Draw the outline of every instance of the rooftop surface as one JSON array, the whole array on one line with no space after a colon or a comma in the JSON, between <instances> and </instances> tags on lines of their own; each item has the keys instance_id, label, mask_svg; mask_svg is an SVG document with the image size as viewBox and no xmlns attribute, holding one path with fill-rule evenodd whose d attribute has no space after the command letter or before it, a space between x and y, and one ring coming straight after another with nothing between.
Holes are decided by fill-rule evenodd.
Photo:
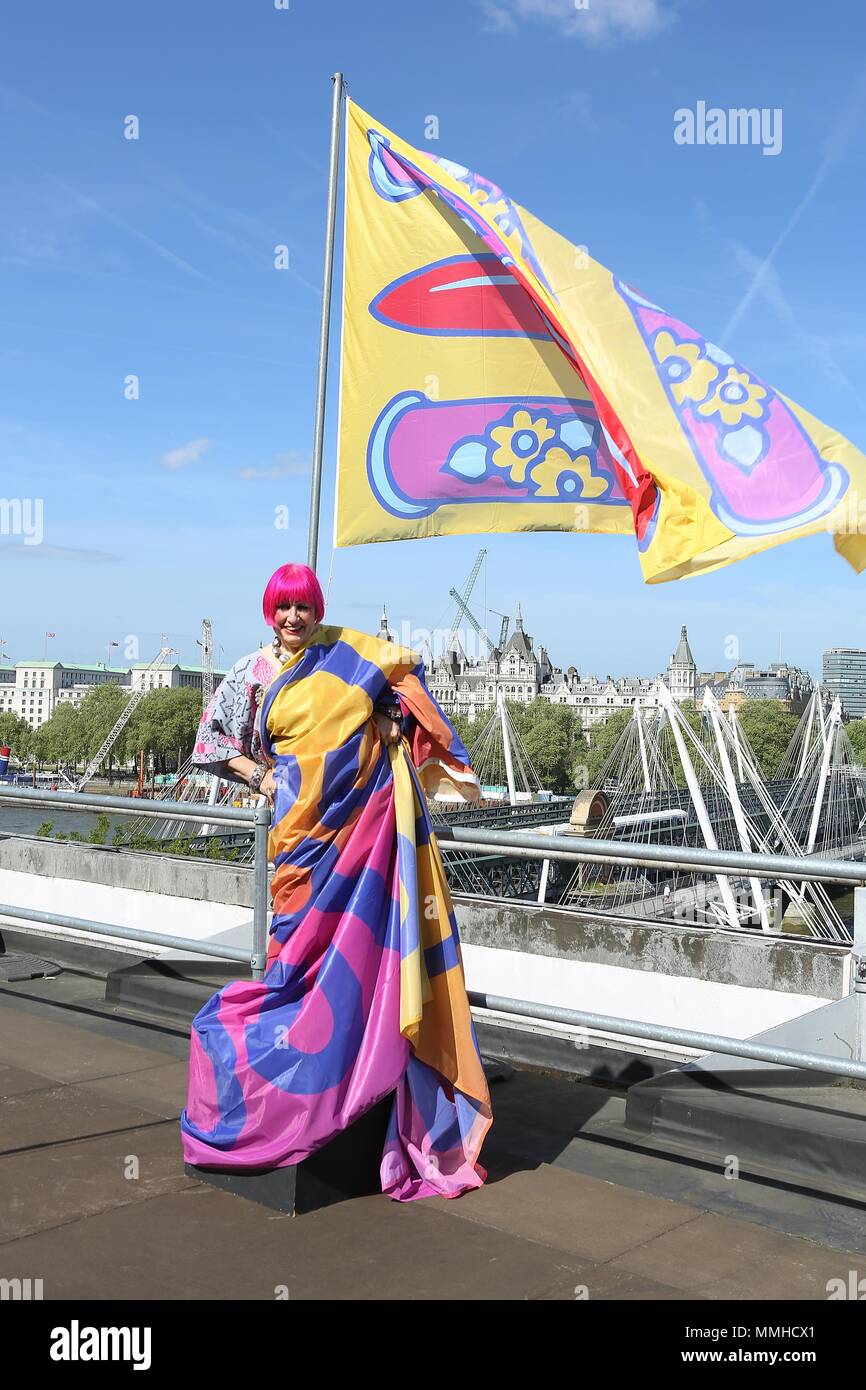
<instances>
[{"instance_id":1,"label":"rooftop surface","mask_svg":"<svg viewBox=\"0 0 866 1390\"><path fill-rule=\"evenodd\" d=\"M435 1199L401 1205L379 1195L348 1201L299 1217L285 1216L184 1176L177 1120L185 1098L187 1041L182 1029L117 1015L103 1003L104 981L67 970L52 978L0 985L0 1192L0 1278L42 1278L45 1299L273 1299L279 1285L294 1299L428 1299L436 1288L454 1299L546 1300L827 1299L827 1283L863 1263L862 1212L789 1189L724 1179L722 1172L623 1146L610 1136L622 1092L566 1078L524 1071L493 1087L494 1124L483 1153L490 1177L484 1189L454 1201Z\"/></svg>"}]
</instances>

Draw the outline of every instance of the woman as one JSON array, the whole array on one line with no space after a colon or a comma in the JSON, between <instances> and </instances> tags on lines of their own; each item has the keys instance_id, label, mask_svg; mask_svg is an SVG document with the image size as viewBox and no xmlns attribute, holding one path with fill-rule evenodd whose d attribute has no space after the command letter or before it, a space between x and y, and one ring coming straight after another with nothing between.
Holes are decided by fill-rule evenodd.
<instances>
[{"instance_id":1,"label":"woman","mask_svg":"<svg viewBox=\"0 0 866 1390\"><path fill-rule=\"evenodd\" d=\"M202 719L193 760L268 797L273 807L271 841L273 914L265 980L233 982L213 996L193 1022L188 1102L181 1119L185 1160L204 1167L241 1170L297 1164L388 1095L395 1095L381 1166L382 1190L397 1200L458 1195L483 1183L487 1174L476 1160L491 1120L489 1096L468 1006L453 908L424 798L477 800L481 792L465 748L425 685L422 663L412 651L343 627L323 625L324 601L314 573L304 565L284 565L270 579L263 598L264 621L274 630L274 642L236 664L217 690Z\"/></svg>"}]
</instances>

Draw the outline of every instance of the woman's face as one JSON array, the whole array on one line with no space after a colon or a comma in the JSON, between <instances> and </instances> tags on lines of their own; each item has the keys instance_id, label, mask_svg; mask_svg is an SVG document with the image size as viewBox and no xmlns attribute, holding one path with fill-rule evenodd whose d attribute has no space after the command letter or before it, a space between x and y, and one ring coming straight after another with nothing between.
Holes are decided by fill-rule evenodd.
<instances>
[{"instance_id":1,"label":"woman's face","mask_svg":"<svg viewBox=\"0 0 866 1390\"><path fill-rule=\"evenodd\" d=\"M316 625L315 611L312 605L300 602L293 603L276 608L274 619L274 629L284 650L291 652L297 650L309 637Z\"/></svg>"}]
</instances>

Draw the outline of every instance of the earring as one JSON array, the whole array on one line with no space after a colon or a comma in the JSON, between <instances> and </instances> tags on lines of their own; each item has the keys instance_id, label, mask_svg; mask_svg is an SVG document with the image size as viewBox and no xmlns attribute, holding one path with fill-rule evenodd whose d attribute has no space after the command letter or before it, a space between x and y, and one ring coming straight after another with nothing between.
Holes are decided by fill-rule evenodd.
<instances>
[{"instance_id":1,"label":"earring","mask_svg":"<svg viewBox=\"0 0 866 1390\"><path fill-rule=\"evenodd\" d=\"M275 633L272 643L272 647L274 651L275 655L279 656L281 649L281 644L278 636Z\"/></svg>"}]
</instances>

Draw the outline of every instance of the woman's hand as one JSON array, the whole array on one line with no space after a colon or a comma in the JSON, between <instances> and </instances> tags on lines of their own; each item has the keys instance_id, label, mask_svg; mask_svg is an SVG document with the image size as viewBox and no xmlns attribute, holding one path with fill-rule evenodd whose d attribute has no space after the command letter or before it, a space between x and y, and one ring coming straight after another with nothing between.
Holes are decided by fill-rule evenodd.
<instances>
[{"instance_id":1,"label":"woman's hand","mask_svg":"<svg viewBox=\"0 0 866 1390\"><path fill-rule=\"evenodd\" d=\"M263 778L259 789L261 794L266 796L270 805L273 806L275 793L275 784L273 771L269 769L265 774Z\"/></svg>"},{"instance_id":2,"label":"woman's hand","mask_svg":"<svg viewBox=\"0 0 866 1390\"><path fill-rule=\"evenodd\" d=\"M388 715L381 712L374 712L373 717L380 734L383 743L387 746L399 744L402 734L401 724Z\"/></svg>"}]
</instances>

